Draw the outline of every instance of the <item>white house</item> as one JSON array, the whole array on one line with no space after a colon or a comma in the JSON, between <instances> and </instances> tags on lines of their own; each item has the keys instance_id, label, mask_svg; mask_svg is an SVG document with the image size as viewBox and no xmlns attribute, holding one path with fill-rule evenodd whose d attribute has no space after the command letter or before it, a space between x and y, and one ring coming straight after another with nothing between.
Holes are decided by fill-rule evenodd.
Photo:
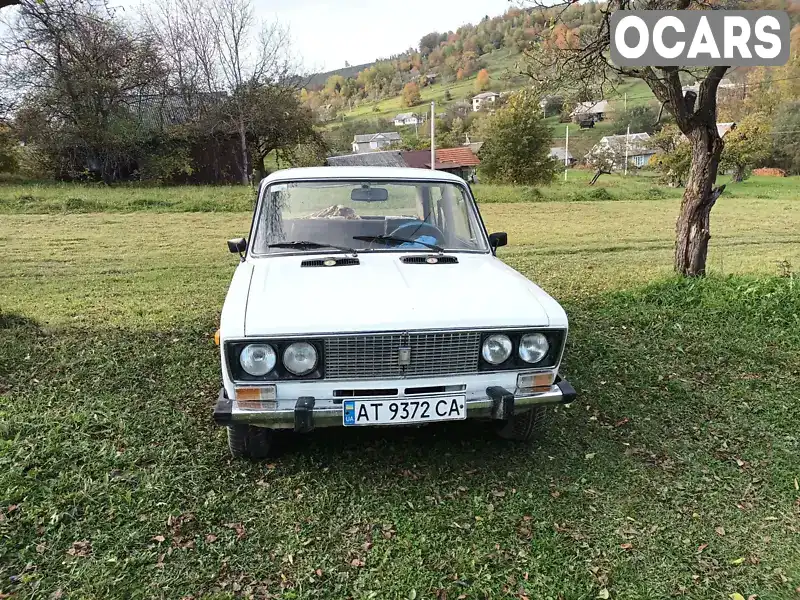
<instances>
[{"instance_id":1,"label":"white house","mask_svg":"<svg viewBox=\"0 0 800 600\"><path fill-rule=\"evenodd\" d=\"M395 116L394 121L394 125L398 127L403 126L411 126L420 124L422 122L419 115L415 113L403 113Z\"/></svg>"},{"instance_id":2,"label":"white house","mask_svg":"<svg viewBox=\"0 0 800 600\"><path fill-rule=\"evenodd\" d=\"M395 132L386 132L373 134L355 135L352 145L352 150L354 154L389 149L394 144L401 142L401 137L399 133Z\"/></svg>"},{"instance_id":3,"label":"white house","mask_svg":"<svg viewBox=\"0 0 800 600\"><path fill-rule=\"evenodd\" d=\"M629 164L638 167L644 167L655 153L650 143L651 137L648 133L633 133L628 136L622 135L605 136L595 145L587 156L587 159L603 160L614 169L625 169L626 145Z\"/></svg>"},{"instance_id":4,"label":"white house","mask_svg":"<svg viewBox=\"0 0 800 600\"><path fill-rule=\"evenodd\" d=\"M597 101L580 102L572 112L571 116L574 122L591 121L603 121L607 112L609 112L609 102L606 100L601 100Z\"/></svg>"},{"instance_id":5,"label":"white house","mask_svg":"<svg viewBox=\"0 0 800 600\"><path fill-rule=\"evenodd\" d=\"M472 99L473 107L473 111L476 112L480 111L485 105L489 104L494 105L498 99L501 95L499 93L488 91L490 92L484 92L473 97Z\"/></svg>"}]
</instances>

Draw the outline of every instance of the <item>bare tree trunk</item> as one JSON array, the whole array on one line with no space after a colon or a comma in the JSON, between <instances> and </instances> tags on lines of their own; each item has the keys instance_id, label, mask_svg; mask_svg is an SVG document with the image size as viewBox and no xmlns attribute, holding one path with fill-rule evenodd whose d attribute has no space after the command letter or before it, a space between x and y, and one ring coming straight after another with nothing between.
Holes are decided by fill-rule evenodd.
<instances>
[{"instance_id":1,"label":"bare tree trunk","mask_svg":"<svg viewBox=\"0 0 800 600\"><path fill-rule=\"evenodd\" d=\"M717 132L716 123L708 125L700 124L688 135L692 148L692 162L676 228L675 271L684 276L705 276L707 254L710 237L710 213L719 195L713 189L717 176L720 158L724 144Z\"/></svg>"},{"instance_id":2,"label":"bare tree trunk","mask_svg":"<svg viewBox=\"0 0 800 600\"><path fill-rule=\"evenodd\" d=\"M241 183L244 185L249 185L250 181L249 174L250 174L246 133L244 121L240 119L239 124L239 130L241 157Z\"/></svg>"}]
</instances>

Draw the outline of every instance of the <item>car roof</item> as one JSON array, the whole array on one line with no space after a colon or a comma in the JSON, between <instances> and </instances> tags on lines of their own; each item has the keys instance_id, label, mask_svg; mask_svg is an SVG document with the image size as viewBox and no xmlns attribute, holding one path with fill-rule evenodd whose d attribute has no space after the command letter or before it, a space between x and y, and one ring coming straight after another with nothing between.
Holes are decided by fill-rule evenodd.
<instances>
[{"instance_id":1,"label":"car roof","mask_svg":"<svg viewBox=\"0 0 800 600\"><path fill-rule=\"evenodd\" d=\"M447 181L462 184L466 183L463 179L455 175L442 171L426 169L387 167L351 166L343 166L339 167L320 167L287 169L274 172L262 181L262 186L277 181L319 180L342 179L379 179L402 180L424 180Z\"/></svg>"}]
</instances>

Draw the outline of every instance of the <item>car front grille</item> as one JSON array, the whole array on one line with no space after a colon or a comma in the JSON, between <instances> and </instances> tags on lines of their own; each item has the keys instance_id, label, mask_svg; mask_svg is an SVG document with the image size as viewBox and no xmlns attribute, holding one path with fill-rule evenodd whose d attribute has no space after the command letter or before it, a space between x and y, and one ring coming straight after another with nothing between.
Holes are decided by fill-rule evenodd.
<instances>
[{"instance_id":1,"label":"car front grille","mask_svg":"<svg viewBox=\"0 0 800 600\"><path fill-rule=\"evenodd\" d=\"M341 379L358 380L362 379L417 378L433 376L478 373L481 332L471 331L451 331L447 332L423 332L379 334L333 337L325 339L324 369L326 379ZM400 363L400 348L410 348L410 362L406 366Z\"/></svg>"}]
</instances>

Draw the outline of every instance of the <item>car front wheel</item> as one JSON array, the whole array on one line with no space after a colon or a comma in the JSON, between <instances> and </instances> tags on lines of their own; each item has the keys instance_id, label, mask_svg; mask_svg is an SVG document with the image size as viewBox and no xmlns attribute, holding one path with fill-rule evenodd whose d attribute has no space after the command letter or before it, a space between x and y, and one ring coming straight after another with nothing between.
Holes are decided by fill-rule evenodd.
<instances>
[{"instance_id":1,"label":"car front wheel","mask_svg":"<svg viewBox=\"0 0 800 600\"><path fill-rule=\"evenodd\" d=\"M241 458L255 460L267 458L271 453L273 442L274 431L270 429L256 427L248 425L235 424L227 426L228 438L228 443L231 454L234 458Z\"/></svg>"},{"instance_id":2,"label":"car front wheel","mask_svg":"<svg viewBox=\"0 0 800 600\"><path fill-rule=\"evenodd\" d=\"M537 406L528 411L514 414L510 419L497 426L496 431L500 437L507 440L524 442L534 439L544 430L548 416L547 407L543 406Z\"/></svg>"}]
</instances>

